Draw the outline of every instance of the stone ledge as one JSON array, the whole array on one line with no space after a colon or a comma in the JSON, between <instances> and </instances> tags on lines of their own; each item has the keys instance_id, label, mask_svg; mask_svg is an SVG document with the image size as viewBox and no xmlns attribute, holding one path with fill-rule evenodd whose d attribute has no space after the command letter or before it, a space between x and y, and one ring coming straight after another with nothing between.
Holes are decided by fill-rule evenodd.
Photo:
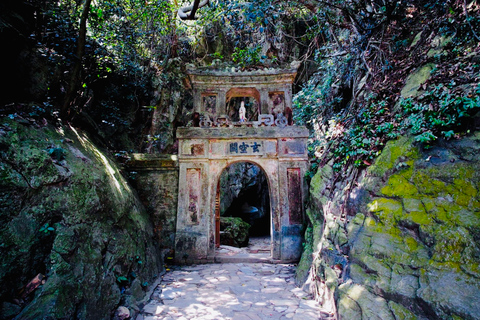
<instances>
[{"instance_id":1,"label":"stone ledge","mask_svg":"<svg viewBox=\"0 0 480 320\"><path fill-rule=\"evenodd\" d=\"M178 170L178 157L175 155L169 155L147 154L136 153L131 155L131 159L124 166L129 170L138 170L153 171L174 170Z\"/></svg>"},{"instance_id":2,"label":"stone ledge","mask_svg":"<svg viewBox=\"0 0 480 320\"><path fill-rule=\"evenodd\" d=\"M190 127L192 128L182 127L177 129L177 139L208 139L212 138L217 139L246 138L308 138L309 134L308 129L302 126L289 126L284 128L278 127L236 127L230 128L224 127L210 128Z\"/></svg>"}]
</instances>

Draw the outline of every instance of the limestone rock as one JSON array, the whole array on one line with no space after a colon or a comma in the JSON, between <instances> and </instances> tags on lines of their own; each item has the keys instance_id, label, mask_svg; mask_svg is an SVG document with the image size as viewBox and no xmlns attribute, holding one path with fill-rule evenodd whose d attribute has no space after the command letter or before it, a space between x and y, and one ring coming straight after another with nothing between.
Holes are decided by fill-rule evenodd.
<instances>
[{"instance_id":1,"label":"limestone rock","mask_svg":"<svg viewBox=\"0 0 480 320\"><path fill-rule=\"evenodd\" d=\"M98 319L108 319L128 292L128 288L136 278L139 283L150 282L163 268L151 221L144 208L116 166L103 151L96 147L85 134L71 127L61 128L24 126L8 118L2 118L1 127L8 128L0 138L2 153L0 157L0 219L3 223L0 229L0 269L0 297L16 297L19 287L26 284L41 271L47 276L46 282L25 298L25 303L17 318L22 319L59 318ZM48 150L57 150L54 156ZM134 290L140 296L143 290Z\"/></svg>"},{"instance_id":2,"label":"limestone rock","mask_svg":"<svg viewBox=\"0 0 480 320\"><path fill-rule=\"evenodd\" d=\"M338 319L480 319L480 287L478 266L480 262L480 247L478 241L478 231L480 227L480 160L477 155L480 145L480 134L476 133L457 141L441 142L427 150L422 150L409 138L405 137L389 142L374 164L360 174L359 182L349 195L353 200L345 199L345 187L348 182L348 170L335 186L330 186L333 176L330 163L320 169L311 182L311 204L307 212L314 230L320 233L315 242L310 230L306 235L308 247L299 265L304 269L307 262L318 279L306 278L310 288L320 287L323 295L320 300L326 301L325 290L334 296ZM339 209L345 202L348 222L339 219ZM342 264L344 272L331 273L336 264Z\"/></svg>"},{"instance_id":3,"label":"limestone rock","mask_svg":"<svg viewBox=\"0 0 480 320\"><path fill-rule=\"evenodd\" d=\"M407 98L413 96L417 96L419 93L420 86L431 76L431 72L435 66L432 64L428 64L423 66L410 75L407 79L404 87L401 92L401 97Z\"/></svg>"},{"instance_id":4,"label":"limestone rock","mask_svg":"<svg viewBox=\"0 0 480 320\"><path fill-rule=\"evenodd\" d=\"M21 306L18 305L13 303L7 302L3 302L1 306L0 313L0 319L10 319L14 317L18 314L19 314L21 310Z\"/></svg>"},{"instance_id":5,"label":"limestone rock","mask_svg":"<svg viewBox=\"0 0 480 320\"><path fill-rule=\"evenodd\" d=\"M119 306L121 307L118 307L115 313L115 315L114 320L124 320L130 318L130 313L129 309L123 306Z\"/></svg>"}]
</instances>

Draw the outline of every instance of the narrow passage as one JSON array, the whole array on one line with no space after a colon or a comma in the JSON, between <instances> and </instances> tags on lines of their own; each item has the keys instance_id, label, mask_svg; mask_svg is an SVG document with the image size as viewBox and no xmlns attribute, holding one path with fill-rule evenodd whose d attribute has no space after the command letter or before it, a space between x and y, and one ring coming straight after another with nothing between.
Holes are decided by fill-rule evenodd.
<instances>
[{"instance_id":1,"label":"narrow passage","mask_svg":"<svg viewBox=\"0 0 480 320\"><path fill-rule=\"evenodd\" d=\"M162 280L153 293L150 300L145 306L135 320L224 319L241 320L284 319L305 320L319 318L319 310L316 302L310 299L305 292L295 286L294 279L295 267L291 265L255 263L250 264L236 263L234 264L212 264L178 267L173 268L163 276Z\"/></svg>"}]
</instances>

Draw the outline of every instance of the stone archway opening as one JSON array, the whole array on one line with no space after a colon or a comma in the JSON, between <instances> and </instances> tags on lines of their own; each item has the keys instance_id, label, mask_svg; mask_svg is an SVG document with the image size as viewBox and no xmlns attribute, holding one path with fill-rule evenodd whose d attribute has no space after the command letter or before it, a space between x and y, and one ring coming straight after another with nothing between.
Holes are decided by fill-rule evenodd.
<instances>
[{"instance_id":1,"label":"stone archway opening","mask_svg":"<svg viewBox=\"0 0 480 320\"><path fill-rule=\"evenodd\" d=\"M218 212L220 216L220 229L216 235L217 245L231 245L240 247L247 246L250 253L270 253L271 246L272 226L270 195L268 180L264 171L257 165L251 162L245 161L231 164L223 170L218 183ZM237 228L242 225L241 232ZM237 225L231 226L236 221ZM231 239L236 236L239 239Z\"/></svg>"}]
</instances>

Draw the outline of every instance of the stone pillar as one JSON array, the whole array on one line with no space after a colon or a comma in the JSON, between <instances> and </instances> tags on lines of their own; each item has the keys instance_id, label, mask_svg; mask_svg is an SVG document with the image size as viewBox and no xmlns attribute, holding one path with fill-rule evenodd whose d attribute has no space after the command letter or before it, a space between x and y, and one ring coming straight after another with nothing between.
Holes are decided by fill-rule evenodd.
<instances>
[{"instance_id":1,"label":"stone pillar","mask_svg":"<svg viewBox=\"0 0 480 320\"><path fill-rule=\"evenodd\" d=\"M267 88L263 88L259 90L260 94L260 101L261 106L260 108L261 114L269 114L270 112L268 106L269 96L269 92Z\"/></svg>"},{"instance_id":2,"label":"stone pillar","mask_svg":"<svg viewBox=\"0 0 480 320\"><path fill-rule=\"evenodd\" d=\"M282 213L281 219L282 223L281 236L282 236L281 253L281 260L286 261L292 261L297 260L301 257L303 238L303 227L304 217L303 206L305 198L304 177L306 169L306 165L304 161L293 161L289 160L281 161L279 165L279 172L280 192L282 195L280 204Z\"/></svg>"},{"instance_id":3,"label":"stone pillar","mask_svg":"<svg viewBox=\"0 0 480 320\"><path fill-rule=\"evenodd\" d=\"M285 100L284 98L285 104L285 108L290 107L288 108L292 109L292 85L290 84L286 84L284 90L284 94Z\"/></svg>"},{"instance_id":4,"label":"stone pillar","mask_svg":"<svg viewBox=\"0 0 480 320\"><path fill-rule=\"evenodd\" d=\"M175 260L177 263L184 264L209 261L209 249L210 218L208 214L209 189L208 186L208 173L209 167L207 161L186 161L180 163L179 182L180 180L177 215L177 223L175 245Z\"/></svg>"},{"instance_id":5,"label":"stone pillar","mask_svg":"<svg viewBox=\"0 0 480 320\"><path fill-rule=\"evenodd\" d=\"M203 107L201 91L197 88L193 90L193 95L194 111L197 112L202 113L204 112Z\"/></svg>"},{"instance_id":6,"label":"stone pillar","mask_svg":"<svg viewBox=\"0 0 480 320\"><path fill-rule=\"evenodd\" d=\"M217 101L217 116L225 115L226 113L226 90L221 90L218 92Z\"/></svg>"}]
</instances>

